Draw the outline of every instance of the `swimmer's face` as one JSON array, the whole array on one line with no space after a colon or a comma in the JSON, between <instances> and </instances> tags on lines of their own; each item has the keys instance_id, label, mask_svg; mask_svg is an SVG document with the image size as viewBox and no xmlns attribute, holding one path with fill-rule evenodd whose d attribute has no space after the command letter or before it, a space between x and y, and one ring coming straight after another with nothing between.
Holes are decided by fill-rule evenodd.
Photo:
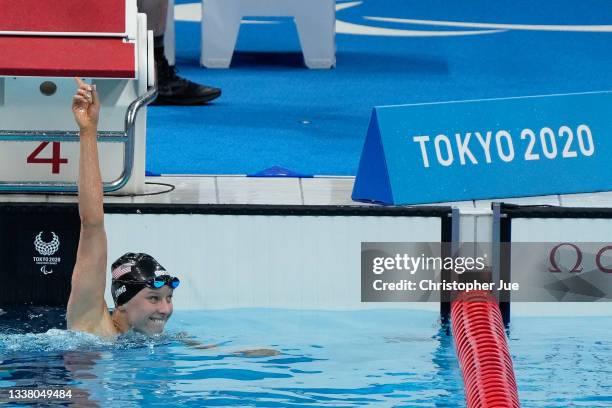
<instances>
[{"instance_id":1,"label":"swimmer's face","mask_svg":"<svg viewBox=\"0 0 612 408\"><path fill-rule=\"evenodd\" d=\"M155 334L162 333L166 323L172 314L173 310L172 298L174 290L165 284L162 288L158 289L145 288L139 292L128 302L124 305L127 318L129 323L133 330L147 334Z\"/></svg>"}]
</instances>

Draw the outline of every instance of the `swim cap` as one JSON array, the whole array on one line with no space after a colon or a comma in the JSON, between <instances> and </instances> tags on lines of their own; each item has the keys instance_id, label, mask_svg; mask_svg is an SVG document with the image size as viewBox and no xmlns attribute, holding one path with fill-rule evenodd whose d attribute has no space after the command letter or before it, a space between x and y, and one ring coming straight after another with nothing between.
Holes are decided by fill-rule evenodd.
<instances>
[{"instance_id":1,"label":"swim cap","mask_svg":"<svg viewBox=\"0 0 612 408\"><path fill-rule=\"evenodd\" d=\"M142 283L159 276L168 275L164 267L159 264L152 256L144 253L126 253L115 261L111 266L112 278L111 292L116 306L120 306L126 303L140 291L146 287Z\"/></svg>"}]
</instances>

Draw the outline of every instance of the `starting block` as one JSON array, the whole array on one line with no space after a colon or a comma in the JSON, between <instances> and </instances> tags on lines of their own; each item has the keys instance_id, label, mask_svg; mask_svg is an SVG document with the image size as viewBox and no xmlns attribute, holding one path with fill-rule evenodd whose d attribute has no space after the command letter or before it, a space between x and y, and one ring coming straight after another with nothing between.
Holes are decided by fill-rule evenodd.
<instances>
[{"instance_id":1,"label":"starting block","mask_svg":"<svg viewBox=\"0 0 612 408\"><path fill-rule=\"evenodd\" d=\"M335 26L335 0L202 0L202 15L201 42L202 46L200 64L208 68L229 68L235 47L242 18L247 17L293 17L297 28L306 66L312 69L328 69L334 67L336 63ZM175 62L174 1L170 0L165 41L166 55L171 65Z\"/></svg>"},{"instance_id":2,"label":"starting block","mask_svg":"<svg viewBox=\"0 0 612 408\"><path fill-rule=\"evenodd\" d=\"M152 34L147 32L146 15L137 13L136 0L107 0L103 2L84 2L77 0L56 0L52 2L0 0L0 132L0 191L45 192L77 192L79 145L78 129L71 110L72 97L77 89L73 77L80 76L87 82L96 84L101 103L101 112L98 131L100 165L105 192L119 191L123 194L136 194L144 191L146 128L146 105L156 97Z\"/></svg>"}]
</instances>

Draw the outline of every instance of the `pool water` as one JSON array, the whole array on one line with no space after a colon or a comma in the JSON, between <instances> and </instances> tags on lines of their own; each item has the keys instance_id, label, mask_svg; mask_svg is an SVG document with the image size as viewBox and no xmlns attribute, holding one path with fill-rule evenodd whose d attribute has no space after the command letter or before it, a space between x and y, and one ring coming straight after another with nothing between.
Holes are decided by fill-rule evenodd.
<instances>
[{"instance_id":1,"label":"pool water","mask_svg":"<svg viewBox=\"0 0 612 408\"><path fill-rule=\"evenodd\" d=\"M0 319L0 401L7 401L8 390L33 387L72 389L72 399L62 404L133 407L145 406L338 407L370 406L391 407L460 407L465 405L462 381L451 338L440 326L437 313L421 311L382 310L348 312L247 309L216 311L176 312L168 325L166 334L152 339L132 333L113 343L89 335L61 330L62 311L55 309L6 312ZM576 318L558 319L515 318L510 329L510 346L514 361L521 400L524 407L612 406L612 348L612 318ZM250 349L269 349L278 351L279 355L252 357L234 352ZM217 348L205 349L185 344L186 340L220 344Z\"/></svg>"},{"instance_id":2,"label":"pool water","mask_svg":"<svg viewBox=\"0 0 612 408\"><path fill-rule=\"evenodd\" d=\"M513 318L509 332L509 346L511 353L522 407L612 407L612 317L548 317L546 318Z\"/></svg>"}]
</instances>

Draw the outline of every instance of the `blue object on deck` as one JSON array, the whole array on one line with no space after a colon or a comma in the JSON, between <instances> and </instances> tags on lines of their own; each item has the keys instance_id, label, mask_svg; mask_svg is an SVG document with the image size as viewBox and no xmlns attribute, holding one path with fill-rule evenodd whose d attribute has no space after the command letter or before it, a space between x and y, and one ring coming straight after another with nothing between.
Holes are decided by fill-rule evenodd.
<instances>
[{"instance_id":1,"label":"blue object on deck","mask_svg":"<svg viewBox=\"0 0 612 408\"><path fill-rule=\"evenodd\" d=\"M394 203L387 164L377 117L377 109L374 108L371 118L370 123L358 169L358 174L353 188L352 199L356 201L368 201L385 204L392 204Z\"/></svg>"},{"instance_id":2,"label":"blue object on deck","mask_svg":"<svg viewBox=\"0 0 612 408\"><path fill-rule=\"evenodd\" d=\"M612 106L612 92L585 93L392 106L374 108L352 196L353 200L371 201L397 205L430 203L469 200L607 191L612 189L612 180L609 176L609 159L612 155L612 140L609 136L612 129L609 113Z\"/></svg>"},{"instance_id":3,"label":"blue object on deck","mask_svg":"<svg viewBox=\"0 0 612 408\"><path fill-rule=\"evenodd\" d=\"M278 166L273 166L259 172L247 175L247 177L275 177L298 178L312 178L313 175L304 174L297 172Z\"/></svg>"}]
</instances>

